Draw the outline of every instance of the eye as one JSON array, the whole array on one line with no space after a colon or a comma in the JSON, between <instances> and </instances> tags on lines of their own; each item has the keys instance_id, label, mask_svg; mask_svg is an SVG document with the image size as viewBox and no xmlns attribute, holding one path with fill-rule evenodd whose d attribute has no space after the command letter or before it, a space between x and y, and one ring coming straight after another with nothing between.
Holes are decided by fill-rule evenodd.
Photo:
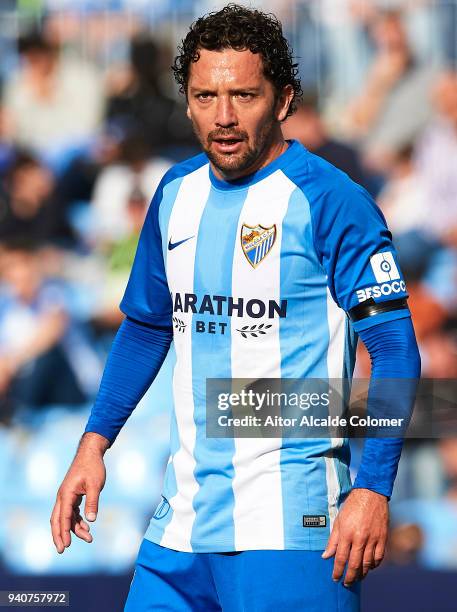
<instances>
[{"instance_id":1,"label":"eye","mask_svg":"<svg viewBox=\"0 0 457 612\"><path fill-rule=\"evenodd\" d=\"M212 95L208 93L202 93L196 95L197 100L204 103L210 101L212 97Z\"/></svg>"},{"instance_id":2,"label":"eye","mask_svg":"<svg viewBox=\"0 0 457 612\"><path fill-rule=\"evenodd\" d=\"M249 101L254 97L252 93L244 92L238 92L236 95L237 97L243 101Z\"/></svg>"}]
</instances>

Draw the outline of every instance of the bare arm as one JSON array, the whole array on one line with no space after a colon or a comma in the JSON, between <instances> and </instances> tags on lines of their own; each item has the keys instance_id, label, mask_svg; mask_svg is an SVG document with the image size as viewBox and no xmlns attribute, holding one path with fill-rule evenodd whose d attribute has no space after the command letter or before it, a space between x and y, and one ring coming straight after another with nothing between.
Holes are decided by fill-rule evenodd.
<instances>
[{"instance_id":1,"label":"bare arm","mask_svg":"<svg viewBox=\"0 0 457 612\"><path fill-rule=\"evenodd\" d=\"M386 98L403 73L406 66L407 60L403 55L397 54L383 54L376 59L368 77L366 86L360 95L353 101L348 110L346 118L346 122L350 131L356 136L362 136L366 134L375 122L381 111Z\"/></svg>"},{"instance_id":2,"label":"bare arm","mask_svg":"<svg viewBox=\"0 0 457 612\"><path fill-rule=\"evenodd\" d=\"M13 378L23 365L44 353L56 344L60 340L64 333L67 325L67 317L63 311L55 311L42 316L40 319L38 330L28 339L27 343L16 350L0 356L0 392L5 392Z\"/></svg>"}]
</instances>

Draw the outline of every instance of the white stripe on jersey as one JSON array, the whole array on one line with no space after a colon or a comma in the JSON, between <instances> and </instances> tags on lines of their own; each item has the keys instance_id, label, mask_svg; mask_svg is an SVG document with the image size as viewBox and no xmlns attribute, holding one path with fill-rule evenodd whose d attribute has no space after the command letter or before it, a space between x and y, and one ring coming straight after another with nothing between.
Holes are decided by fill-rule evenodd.
<instances>
[{"instance_id":1,"label":"white stripe on jersey","mask_svg":"<svg viewBox=\"0 0 457 612\"><path fill-rule=\"evenodd\" d=\"M194 450L196 439L196 428L194 420L194 407L192 373L192 312L179 312L179 318L188 326L185 333L173 334L177 359L173 375L173 395L180 446L173 459L177 488L177 494L168 500L173 510L173 515L161 538L161 545L173 548L178 536L180 550L192 550L190 541L195 514L192 503L199 486L194 476L195 459ZM180 291L192 293L194 281L194 266L200 220L209 195L211 184L208 178L208 164L184 177L170 216L167 241L177 242L193 235L195 237L178 248L187 250L186 257L167 257L167 268L166 272L170 290L177 286Z\"/></svg>"},{"instance_id":2,"label":"white stripe on jersey","mask_svg":"<svg viewBox=\"0 0 457 612\"><path fill-rule=\"evenodd\" d=\"M235 546L236 550L264 548L267 541L270 548L284 548L282 488L280 464L280 450L282 438L239 438L235 439L235 452L233 457L234 475L233 479ZM283 173L278 171L270 176L268 181L262 181L250 187L240 215L237 236L241 235L242 224L253 226L260 224L265 227L276 225L276 243L260 265L254 268L248 263L241 249L235 244L232 274L232 296L243 296L245 300L258 298L256 287L262 287L262 299L280 301L280 260L282 229L282 222L287 210L290 194L297 188ZM254 338L245 338L236 330L246 325L252 326L252 317L231 317L231 339L232 378L260 377L281 378L281 361L279 327L279 318L267 320L272 325L267 334Z\"/></svg>"}]
</instances>

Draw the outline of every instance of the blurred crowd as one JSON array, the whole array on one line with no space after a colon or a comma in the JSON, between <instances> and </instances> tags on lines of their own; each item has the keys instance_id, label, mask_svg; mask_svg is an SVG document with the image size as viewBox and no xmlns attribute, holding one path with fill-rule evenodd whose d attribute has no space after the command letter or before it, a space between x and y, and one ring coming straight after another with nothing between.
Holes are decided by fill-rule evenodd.
<instances>
[{"instance_id":1,"label":"blurred crowd","mask_svg":"<svg viewBox=\"0 0 457 612\"><path fill-rule=\"evenodd\" d=\"M176 44L191 19L223 2L126 2L11 0L0 4L0 427L4 430L36 422L36 414L48 414L52 407L90 407L98 386L106 354L123 314L118 310L148 205L162 174L173 164L199 151L169 70ZM457 379L457 0L304 0L292 2L271 0L261 5L278 15L298 57L305 92L297 112L283 126L285 137L299 139L308 149L339 167L373 195L387 218L406 278L425 377ZM390 556L393 563L420 562L429 567L457 568L457 442L452 440L407 443L393 501L393 527ZM369 359L361 346L356 375L369 376Z\"/></svg>"}]
</instances>

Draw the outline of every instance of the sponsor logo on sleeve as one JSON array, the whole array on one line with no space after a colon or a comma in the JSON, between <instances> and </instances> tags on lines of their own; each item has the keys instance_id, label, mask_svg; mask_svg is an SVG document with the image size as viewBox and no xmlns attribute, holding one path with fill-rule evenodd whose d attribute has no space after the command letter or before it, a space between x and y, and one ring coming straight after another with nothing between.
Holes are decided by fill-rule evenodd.
<instances>
[{"instance_id":1,"label":"sponsor logo on sleeve","mask_svg":"<svg viewBox=\"0 0 457 612\"><path fill-rule=\"evenodd\" d=\"M397 267L391 252L384 252L373 255L370 259L371 266L373 270L377 283L382 283L395 280L400 279L400 274Z\"/></svg>"},{"instance_id":2,"label":"sponsor logo on sleeve","mask_svg":"<svg viewBox=\"0 0 457 612\"><path fill-rule=\"evenodd\" d=\"M370 258L370 263L375 279L378 284L355 291L359 302L362 302L370 298L377 298L386 297L395 294L406 293L406 286L404 280L401 279L400 273L393 257L392 252L388 251L389 252L377 253Z\"/></svg>"}]
</instances>

